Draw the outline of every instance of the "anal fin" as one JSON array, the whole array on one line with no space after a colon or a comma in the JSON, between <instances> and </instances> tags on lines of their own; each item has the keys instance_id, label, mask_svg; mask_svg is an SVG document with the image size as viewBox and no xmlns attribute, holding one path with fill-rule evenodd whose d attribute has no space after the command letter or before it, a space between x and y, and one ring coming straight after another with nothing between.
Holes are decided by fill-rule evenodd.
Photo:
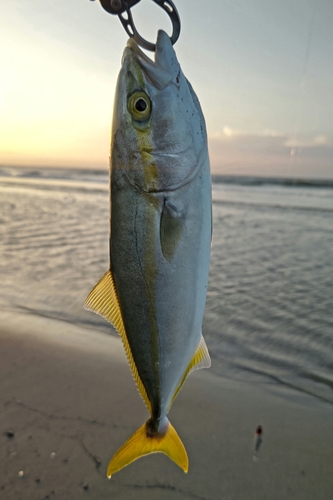
<instances>
[{"instance_id":1,"label":"anal fin","mask_svg":"<svg viewBox=\"0 0 333 500\"><path fill-rule=\"evenodd\" d=\"M192 371L203 368L209 368L211 365L211 361L207 346L203 336L201 336L201 338L197 348L193 357L187 369L187 370L186 374L189 375Z\"/></svg>"},{"instance_id":2,"label":"anal fin","mask_svg":"<svg viewBox=\"0 0 333 500\"><path fill-rule=\"evenodd\" d=\"M203 336L201 334L201 338L197 348L184 374L182 379L173 396L172 400L172 404L181 389L188 375L193 371L198 369L207 368L211 367L211 361L207 346Z\"/></svg>"},{"instance_id":3,"label":"anal fin","mask_svg":"<svg viewBox=\"0 0 333 500\"><path fill-rule=\"evenodd\" d=\"M125 329L114 279L111 270L109 269L98 282L88 296L84 304L84 308L102 316L103 317L112 324L119 334L122 340L126 354L131 370L139 391L148 409L151 410L151 405L145 389L138 372L127 337Z\"/></svg>"}]
</instances>

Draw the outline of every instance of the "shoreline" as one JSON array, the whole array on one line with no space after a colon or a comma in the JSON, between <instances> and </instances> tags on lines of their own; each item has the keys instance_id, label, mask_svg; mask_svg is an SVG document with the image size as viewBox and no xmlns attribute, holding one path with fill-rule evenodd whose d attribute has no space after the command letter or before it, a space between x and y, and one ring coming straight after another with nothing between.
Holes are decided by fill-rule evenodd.
<instances>
[{"instance_id":1,"label":"shoreline","mask_svg":"<svg viewBox=\"0 0 333 500\"><path fill-rule=\"evenodd\" d=\"M195 498L204 500L229 499L259 500L289 498L330 500L333 487L332 468L333 411L330 404L309 400L310 396L299 396L290 389L286 398L262 384L247 383L217 376L204 369L191 374L173 405L169 418L183 441L189 455L190 467L187 476L162 453L142 458L114 475L109 482L106 478L106 467L113 453L148 417L148 413L137 391L128 366L120 339L63 322L39 317L0 313L0 412L1 432L0 497L6 499L64 498L75 499L84 496L99 499L109 496L119 499L178 499ZM259 423L264 427L260 450L255 453L254 432Z\"/></svg>"},{"instance_id":2,"label":"shoreline","mask_svg":"<svg viewBox=\"0 0 333 500\"><path fill-rule=\"evenodd\" d=\"M255 174L243 172L239 173L228 173L226 169L222 172L218 172L219 169L213 169L211 173L212 181L217 183L234 184L249 186L259 186L265 184L271 184L275 185L296 187L333 188L333 176L328 176L325 174L318 176L318 172L306 176L296 175L265 175L265 173ZM60 178L59 174L69 171L78 174L88 174L92 173L97 176L104 176L109 174L109 166L101 167L93 167L78 165L77 166L71 165L57 166L59 165L37 165L33 164L29 165L13 164L0 164L0 181L2 176L2 171L11 170L21 171L24 173L29 172L43 171L57 173L56 178Z\"/></svg>"}]
</instances>

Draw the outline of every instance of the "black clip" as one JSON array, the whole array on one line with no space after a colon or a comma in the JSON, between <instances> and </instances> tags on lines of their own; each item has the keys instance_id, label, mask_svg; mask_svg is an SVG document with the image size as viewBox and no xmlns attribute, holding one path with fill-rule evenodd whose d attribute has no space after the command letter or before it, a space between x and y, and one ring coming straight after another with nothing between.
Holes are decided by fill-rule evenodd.
<instances>
[{"instance_id":1,"label":"black clip","mask_svg":"<svg viewBox=\"0 0 333 500\"><path fill-rule=\"evenodd\" d=\"M141 0L99 0L103 8L108 12L112 14L118 15L121 22L128 35L135 40L135 42L146 50L155 51L156 45L147 41L141 37L136 29L130 9ZM167 13L172 23L173 31L170 38L173 45L179 39L180 32L180 18L175 6L171 0L152 0L158 5ZM126 11L127 17L123 16Z\"/></svg>"}]
</instances>

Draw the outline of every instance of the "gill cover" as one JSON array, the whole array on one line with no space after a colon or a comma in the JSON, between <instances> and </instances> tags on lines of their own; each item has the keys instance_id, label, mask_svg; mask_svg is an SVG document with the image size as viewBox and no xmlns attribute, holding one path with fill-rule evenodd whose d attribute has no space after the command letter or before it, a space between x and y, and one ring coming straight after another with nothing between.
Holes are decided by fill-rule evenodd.
<instances>
[{"instance_id":1,"label":"gill cover","mask_svg":"<svg viewBox=\"0 0 333 500\"><path fill-rule=\"evenodd\" d=\"M112 130L111 161L114 183L130 182L135 188L139 187L144 192L172 191L178 189L191 181L197 174L207 157L207 141L204 118L197 98L190 84L185 77L178 62L175 51L167 34L160 30L158 34L154 61L144 54L134 41L130 39L124 51L121 70L118 79Z\"/></svg>"}]
</instances>

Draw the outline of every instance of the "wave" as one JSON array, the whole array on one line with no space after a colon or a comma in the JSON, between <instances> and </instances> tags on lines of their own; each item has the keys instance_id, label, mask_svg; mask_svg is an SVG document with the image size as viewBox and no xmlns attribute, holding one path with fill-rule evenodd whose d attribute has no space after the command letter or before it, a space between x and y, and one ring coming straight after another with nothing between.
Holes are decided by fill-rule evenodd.
<instances>
[{"instance_id":1,"label":"wave","mask_svg":"<svg viewBox=\"0 0 333 500\"><path fill-rule=\"evenodd\" d=\"M212 182L218 184L231 184L245 186L265 186L270 185L279 186L294 187L327 188L333 188L333 179L311 179L289 178L248 176L219 175L212 175Z\"/></svg>"},{"instance_id":2,"label":"wave","mask_svg":"<svg viewBox=\"0 0 333 500\"><path fill-rule=\"evenodd\" d=\"M217 205L228 206L226 205L235 206L240 206L244 208L265 210L270 209L293 211L307 211L325 213L333 213L333 208L327 207L309 206L287 205L280 204L262 203L255 203L238 201L224 200L216 200L213 198L212 205Z\"/></svg>"},{"instance_id":3,"label":"wave","mask_svg":"<svg viewBox=\"0 0 333 500\"><path fill-rule=\"evenodd\" d=\"M309 387L303 384L301 378L297 380L296 378L292 381L285 378L272 373L268 370L262 370L251 367L239 365L239 367L246 372L252 373L269 379L281 386L287 387L294 390L311 396L331 405L333 404L333 400L328 397L326 397L319 393L316 386L311 386ZM303 374L304 378L308 378L313 381L328 385L331 388L331 382L327 379L321 376L319 380L313 375L309 374L309 377Z\"/></svg>"},{"instance_id":4,"label":"wave","mask_svg":"<svg viewBox=\"0 0 333 500\"><path fill-rule=\"evenodd\" d=\"M73 180L101 182L107 181L108 177L108 171L100 169L88 169L66 168L61 167L57 168L53 168L39 167L35 168L25 167L12 167L0 166L0 179L23 179L21 180L30 179L41 180L45 179L54 180Z\"/></svg>"},{"instance_id":5,"label":"wave","mask_svg":"<svg viewBox=\"0 0 333 500\"><path fill-rule=\"evenodd\" d=\"M108 179L99 181L96 179L90 179L86 180L79 178L78 179L34 177L35 178L9 177L0 177L0 182L2 185L27 189L28 188L33 188L45 190L77 191L101 192L109 191Z\"/></svg>"},{"instance_id":6,"label":"wave","mask_svg":"<svg viewBox=\"0 0 333 500\"><path fill-rule=\"evenodd\" d=\"M58 180L62 179L101 182L106 182L108 177L108 171L105 169L83 168L67 168L61 167L57 168L53 167L20 167L0 166L0 179L6 178L37 179L51 179ZM247 176L231 175L218 175L214 174L211 181L216 184L230 184L244 186L265 186L269 185L291 187L329 188L333 188L333 179L310 179L302 178Z\"/></svg>"},{"instance_id":7,"label":"wave","mask_svg":"<svg viewBox=\"0 0 333 500\"><path fill-rule=\"evenodd\" d=\"M109 187L109 178L107 170L56 168L47 168L9 167L0 167L0 183L4 186L9 186L17 188L26 188L47 190L76 191L108 191Z\"/></svg>"}]
</instances>

